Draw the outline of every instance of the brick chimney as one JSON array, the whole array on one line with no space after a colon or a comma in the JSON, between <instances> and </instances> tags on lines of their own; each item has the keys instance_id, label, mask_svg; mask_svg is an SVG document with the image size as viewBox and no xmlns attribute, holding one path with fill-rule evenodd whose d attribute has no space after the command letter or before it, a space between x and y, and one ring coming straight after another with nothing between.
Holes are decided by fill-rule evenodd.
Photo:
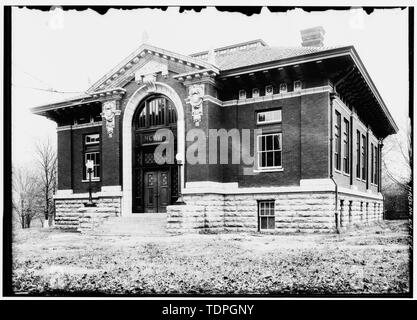
<instances>
[{"instance_id":1,"label":"brick chimney","mask_svg":"<svg viewBox=\"0 0 417 320\"><path fill-rule=\"evenodd\" d=\"M322 26L318 26L316 27L305 29L300 31L302 40L302 46L305 47L322 47L323 45L324 36L325 32L324 28Z\"/></svg>"}]
</instances>

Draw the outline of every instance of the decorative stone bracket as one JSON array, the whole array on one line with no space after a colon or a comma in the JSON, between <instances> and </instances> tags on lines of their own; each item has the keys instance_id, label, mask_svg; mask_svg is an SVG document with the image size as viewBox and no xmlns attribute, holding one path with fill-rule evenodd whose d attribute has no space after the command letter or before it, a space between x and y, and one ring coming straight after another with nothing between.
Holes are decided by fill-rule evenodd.
<instances>
[{"instance_id":1,"label":"decorative stone bracket","mask_svg":"<svg viewBox=\"0 0 417 320\"><path fill-rule=\"evenodd\" d=\"M116 115L120 115L121 111L117 109L117 104L116 100L110 100L112 101L107 101L103 102L101 115L106 125L107 133L111 139L114 131L115 123L115 117Z\"/></svg>"},{"instance_id":2,"label":"decorative stone bracket","mask_svg":"<svg viewBox=\"0 0 417 320\"><path fill-rule=\"evenodd\" d=\"M187 102L191 104L192 112L192 116L195 126L198 127L202 119L203 111L203 106L204 88L204 84L194 84L189 87L189 95L187 100L189 100Z\"/></svg>"}]
</instances>

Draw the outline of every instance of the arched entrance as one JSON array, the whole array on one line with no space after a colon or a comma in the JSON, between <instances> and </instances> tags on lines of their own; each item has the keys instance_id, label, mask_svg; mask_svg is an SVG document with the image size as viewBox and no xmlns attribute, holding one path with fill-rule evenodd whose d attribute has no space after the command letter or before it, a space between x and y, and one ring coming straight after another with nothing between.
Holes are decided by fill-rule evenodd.
<instances>
[{"instance_id":1,"label":"arched entrance","mask_svg":"<svg viewBox=\"0 0 417 320\"><path fill-rule=\"evenodd\" d=\"M135 112L132 124L132 153L133 157L132 184L132 212L166 212L166 206L171 204L177 200L178 196L178 169L175 162L160 164L158 157L165 156L154 152L162 142L162 137L156 134L158 130L162 129L169 130L174 138L173 145L173 151L174 159L177 149L177 145L176 141L177 133L177 113L172 101L165 96L158 94L153 94L142 100Z\"/></svg>"},{"instance_id":2,"label":"arched entrance","mask_svg":"<svg viewBox=\"0 0 417 320\"><path fill-rule=\"evenodd\" d=\"M156 82L150 87L143 85L135 91L129 99L123 112L122 133L123 141L123 145L122 149L123 153L122 161L123 165L122 170L123 174L122 216L128 216L137 211L133 210L133 199L134 195L133 184L134 159L133 154L133 135L134 131L132 126L135 113L143 101L149 97L159 95L168 98L172 103L175 108L177 117L176 132L176 146L177 152L183 160L185 157L185 133L184 110L181 99L172 87L160 82ZM184 170L181 170L181 184L177 187L182 189L184 184Z\"/></svg>"}]
</instances>

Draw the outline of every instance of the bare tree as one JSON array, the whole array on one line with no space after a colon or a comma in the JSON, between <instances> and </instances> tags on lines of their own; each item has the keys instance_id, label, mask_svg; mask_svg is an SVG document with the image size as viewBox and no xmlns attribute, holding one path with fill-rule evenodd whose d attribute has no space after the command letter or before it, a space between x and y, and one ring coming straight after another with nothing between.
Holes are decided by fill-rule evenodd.
<instances>
[{"instance_id":1,"label":"bare tree","mask_svg":"<svg viewBox=\"0 0 417 320\"><path fill-rule=\"evenodd\" d=\"M36 146L36 151L39 168L39 177L41 185L41 190L43 197L43 208L45 223L47 227L54 218L54 213L55 211L53 199L53 195L56 190L56 180L57 162L57 158L55 148L48 140L42 142L38 142Z\"/></svg>"},{"instance_id":2,"label":"bare tree","mask_svg":"<svg viewBox=\"0 0 417 320\"><path fill-rule=\"evenodd\" d=\"M22 228L30 228L31 222L33 219L40 215L41 209L40 210L41 201L39 194L39 184L35 174L26 168L13 168L12 179L12 187L13 191L12 204L15 214Z\"/></svg>"},{"instance_id":3,"label":"bare tree","mask_svg":"<svg viewBox=\"0 0 417 320\"><path fill-rule=\"evenodd\" d=\"M412 164L412 146L410 126L408 126L408 130L404 130L388 138L387 139L383 150L382 163L384 178L383 188L386 190L394 186L397 186L407 191L409 190Z\"/></svg>"},{"instance_id":4,"label":"bare tree","mask_svg":"<svg viewBox=\"0 0 417 320\"><path fill-rule=\"evenodd\" d=\"M384 195L384 207L388 218L395 219L409 217L409 209L408 211L409 198L412 194L412 190L411 171L413 158L412 157L412 143L410 125L408 125L408 130L402 130L397 134L387 138L384 145L382 159L382 192Z\"/></svg>"}]
</instances>

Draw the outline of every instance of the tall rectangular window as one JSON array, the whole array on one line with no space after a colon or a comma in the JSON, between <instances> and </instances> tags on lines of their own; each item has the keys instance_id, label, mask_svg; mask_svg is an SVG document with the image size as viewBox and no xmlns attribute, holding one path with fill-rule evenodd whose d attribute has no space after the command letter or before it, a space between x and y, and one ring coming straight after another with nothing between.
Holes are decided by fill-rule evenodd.
<instances>
[{"instance_id":1,"label":"tall rectangular window","mask_svg":"<svg viewBox=\"0 0 417 320\"><path fill-rule=\"evenodd\" d=\"M99 132L94 134L88 134L84 136L84 153L83 178L84 180L88 180L89 176L85 166L88 160L93 161L93 171L91 175L92 180L100 180L100 167L101 163L100 154L100 136Z\"/></svg>"},{"instance_id":2,"label":"tall rectangular window","mask_svg":"<svg viewBox=\"0 0 417 320\"><path fill-rule=\"evenodd\" d=\"M275 229L275 201L273 200L268 200L266 201L259 201L258 204L259 226L259 230L270 230Z\"/></svg>"},{"instance_id":3,"label":"tall rectangular window","mask_svg":"<svg viewBox=\"0 0 417 320\"><path fill-rule=\"evenodd\" d=\"M371 180L370 178L371 182L372 183L376 182L374 180L374 147L372 142L370 147L371 149Z\"/></svg>"},{"instance_id":4,"label":"tall rectangular window","mask_svg":"<svg viewBox=\"0 0 417 320\"><path fill-rule=\"evenodd\" d=\"M274 169L282 167L282 133L272 133L270 134L264 134L258 135L257 151L258 157L258 169Z\"/></svg>"},{"instance_id":5,"label":"tall rectangular window","mask_svg":"<svg viewBox=\"0 0 417 320\"><path fill-rule=\"evenodd\" d=\"M85 165L89 160L93 161L93 166L94 164L93 170L91 175L91 179L94 180L100 179L100 152L86 152L85 155ZM89 176L87 170L85 170L85 180L89 180Z\"/></svg>"},{"instance_id":6,"label":"tall rectangular window","mask_svg":"<svg viewBox=\"0 0 417 320\"><path fill-rule=\"evenodd\" d=\"M335 166L336 170L340 170L341 168L341 114L337 111L335 111L336 120L335 123Z\"/></svg>"},{"instance_id":7,"label":"tall rectangular window","mask_svg":"<svg viewBox=\"0 0 417 320\"><path fill-rule=\"evenodd\" d=\"M350 172L349 164L350 158L350 147L349 149L350 143L350 134L349 121L346 119L344 119L344 123L343 142L344 148L343 153L344 151L343 158L343 170L344 172L349 174Z\"/></svg>"},{"instance_id":8,"label":"tall rectangular window","mask_svg":"<svg viewBox=\"0 0 417 320\"><path fill-rule=\"evenodd\" d=\"M362 160L362 167L361 165L362 171L362 179L365 180L366 178L366 165L367 159L366 160L367 155L366 152L366 136L364 135L362 135L362 147L361 145L362 152L362 156L361 154Z\"/></svg>"},{"instance_id":9,"label":"tall rectangular window","mask_svg":"<svg viewBox=\"0 0 417 320\"><path fill-rule=\"evenodd\" d=\"M378 179L379 167L378 162L379 164L378 150L377 146L374 146L374 179L374 183L377 184L379 183Z\"/></svg>"},{"instance_id":10,"label":"tall rectangular window","mask_svg":"<svg viewBox=\"0 0 417 320\"><path fill-rule=\"evenodd\" d=\"M361 131L357 130L356 139L356 155L357 159L356 164L356 177L360 179L361 175L361 145L360 141L361 137L360 132Z\"/></svg>"}]
</instances>

